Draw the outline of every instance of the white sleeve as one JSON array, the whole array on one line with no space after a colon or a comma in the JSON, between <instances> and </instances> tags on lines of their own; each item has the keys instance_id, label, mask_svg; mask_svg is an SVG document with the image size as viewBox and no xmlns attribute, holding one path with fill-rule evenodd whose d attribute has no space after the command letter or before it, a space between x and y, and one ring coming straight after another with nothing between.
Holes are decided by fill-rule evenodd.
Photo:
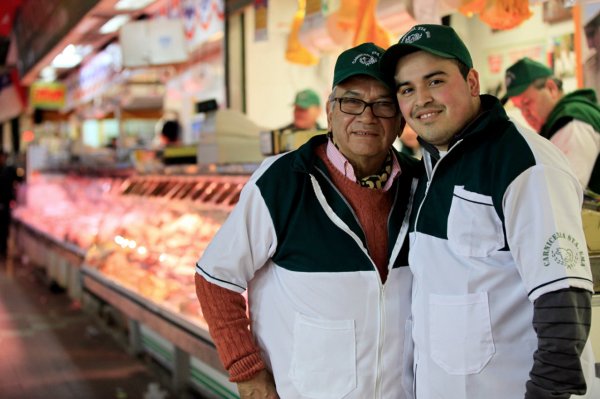
<instances>
[{"instance_id":1,"label":"white sleeve","mask_svg":"<svg viewBox=\"0 0 600 399\"><path fill-rule=\"evenodd\" d=\"M581 217L582 190L575 178L569 171L558 166L536 165L522 173L508 188L504 196L503 207L508 244L531 301L548 292L571 287L582 288L593 292L593 283Z\"/></svg>"},{"instance_id":2,"label":"white sleeve","mask_svg":"<svg viewBox=\"0 0 600 399\"><path fill-rule=\"evenodd\" d=\"M228 289L238 292L242 292L247 289L247 282L251 280L256 272L262 267L274 253L277 243L275 230L269 212L258 187L254 183L252 178L243 188L238 202L225 222L221 227L203 253L196 266L196 271L208 281Z\"/></svg>"},{"instance_id":3,"label":"white sleeve","mask_svg":"<svg viewBox=\"0 0 600 399\"><path fill-rule=\"evenodd\" d=\"M552 136L550 141L554 144L564 153L568 160L570 165L581 185L585 188L588 184L597 158L600 151L600 135L591 125L577 120L573 120L560 129Z\"/></svg>"}]
</instances>

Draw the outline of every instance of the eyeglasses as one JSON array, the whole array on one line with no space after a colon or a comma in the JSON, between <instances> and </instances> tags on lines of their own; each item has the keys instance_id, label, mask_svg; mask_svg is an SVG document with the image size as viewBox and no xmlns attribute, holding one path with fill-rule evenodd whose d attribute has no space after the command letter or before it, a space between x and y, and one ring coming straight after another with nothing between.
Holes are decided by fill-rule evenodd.
<instances>
[{"instance_id":1,"label":"eyeglasses","mask_svg":"<svg viewBox=\"0 0 600 399\"><path fill-rule=\"evenodd\" d=\"M391 118L396 116L398 112L398 108L395 102L388 101L366 102L359 99L346 97L333 98L333 101L338 101L340 105L340 110L344 113L354 115L360 115L365 111L366 107L370 107L374 116L382 118Z\"/></svg>"}]
</instances>

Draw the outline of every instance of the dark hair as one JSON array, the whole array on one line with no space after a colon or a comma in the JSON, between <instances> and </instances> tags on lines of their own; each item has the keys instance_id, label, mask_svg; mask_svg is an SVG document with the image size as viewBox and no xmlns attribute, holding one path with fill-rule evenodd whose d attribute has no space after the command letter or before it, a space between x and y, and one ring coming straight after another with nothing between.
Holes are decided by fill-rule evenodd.
<instances>
[{"instance_id":1,"label":"dark hair","mask_svg":"<svg viewBox=\"0 0 600 399\"><path fill-rule=\"evenodd\" d=\"M180 132L180 126L178 122L174 120L169 120L164 122L161 132L162 136L166 138L167 142L172 143L178 141Z\"/></svg>"},{"instance_id":2,"label":"dark hair","mask_svg":"<svg viewBox=\"0 0 600 399\"><path fill-rule=\"evenodd\" d=\"M459 60L457 59L449 59L456 64L463 78L466 80L466 79L471 68L470 68L465 64Z\"/></svg>"}]
</instances>

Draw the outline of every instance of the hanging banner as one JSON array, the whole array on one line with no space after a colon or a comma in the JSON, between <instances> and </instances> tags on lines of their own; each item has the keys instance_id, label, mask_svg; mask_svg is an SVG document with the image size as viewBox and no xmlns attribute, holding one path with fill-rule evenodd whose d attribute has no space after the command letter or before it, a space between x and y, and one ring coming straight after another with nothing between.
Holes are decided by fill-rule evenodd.
<instances>
[{"instance_id":1,"label":"hanging banner","mask_svg":"<svg viewBox=\"0 0 600 399\"><path fill-rule=\"evenodd\" d=\"M224 0L181 0L181 19L183 20L185 36L187 38L189 50L192 51L211 38L216 34L224 32L224 18L225 14L224 7Z\"/></svg>"},{"instance_id":2,"label":"hanging banner","mask_svg":"<svg viewBox=\"0 0 600 399\"><path fill-rule=\"evenodd\" d=\"M266 41L268 37L268 32L267 28L268 20L268 13L267 15L268 7L268 0L254 0L255 18L255 25L254 40L255 42Z\"/></svg>"},{"instance_id":3,"label":"hanging banner","mask_svg":"<svg viewBox=\"0 0 600 399\"><path fill-rule=\"evenodd\" d=\"M158 9L153 15L151 19L165 18L168 19L177 19L182 21L186 42L189 52L192 52L198 48L204 43L216 36L223 35L224 31L225 7L225 0L172 0Z\"/></svg>"},{"instance_id":4,"label":"hanging banner","mask_svg":"<svg viewBox=\"0 0 600 399\"><path fill-rule=\"evenodd\" d=\"M33 108L56 110L62 109L65 103L65 98L66 88L64 84L55 82L34 82L30 88L30 103Z\"/></svg>"},{"instance_id":5,"label":"hanging banner","mask_svg":"<svg viewBox=\"0 0 600 399\"><path fill-rule=\"evenodd\" d=\"M322 24L324 20L324 11L323 7L327 8L327 1L323 2L320 0L306 0L305 16L303 23L302 30L310 30Z\"/></svg>"}]
</instances>

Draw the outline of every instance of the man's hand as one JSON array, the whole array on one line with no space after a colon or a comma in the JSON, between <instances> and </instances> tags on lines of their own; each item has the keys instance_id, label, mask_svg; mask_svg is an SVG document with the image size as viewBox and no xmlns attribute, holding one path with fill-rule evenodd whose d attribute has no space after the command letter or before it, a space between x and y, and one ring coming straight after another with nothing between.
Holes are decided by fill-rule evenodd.
<instances>
[{"instance_id":1,"label":"man's hand","mask_svg":"<svg viewBox=\"0 0 600 399\"><path fill-rule=\"evenodd\" d=\"M277 394L273 377L269 371L265 370L260 370L252 379L237 383L238 390L240 394L240 399L280 399Z\"/></svg>"}]
</instances>

